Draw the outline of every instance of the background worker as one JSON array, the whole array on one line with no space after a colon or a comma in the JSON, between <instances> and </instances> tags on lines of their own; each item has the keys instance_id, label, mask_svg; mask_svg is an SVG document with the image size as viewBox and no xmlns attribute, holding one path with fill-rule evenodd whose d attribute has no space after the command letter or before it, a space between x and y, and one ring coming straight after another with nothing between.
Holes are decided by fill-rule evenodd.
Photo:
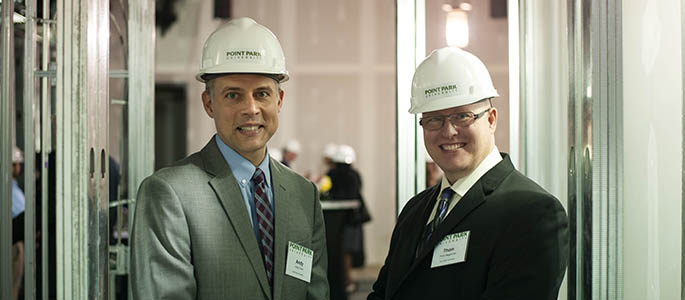
<instances>
[{"instance_id":1,"label":"background worker","mask_svg":"<svg viewBox=\"0 0 685 300\"><path fill-rule=\"evenodd\" d=\"M282 154L282 158L281 163L286 166L291 167L291 165L297 158L301 151L301 147L300 143L296 140L290 140L285 146L283 149Z\"/></svg>"},{"instance_id":2,"label":"background worker","mask_svg":"<svg viewBox=\"0 0 685 300\"><path fill-rule=\"evenodd\" d=\"M371 218L364 204L361 193L362 183L361 176L352 166L356 158L356 153L351 146L343 144L337 146L331 158L334 165L326 175L330 179L331 187L328 193L329 201L336 203L346 203L351 205L335 207L324 210L324 217L326 222L327 238L327 243L329 251L329 281L331 293L331 300L347 300L348 287L351 283L350 274L353 258L363 266L364 257L362 224L368 222Z\"/></svg>"},{"instance_id":3,"label":"background worker","mask_svg":"<svg viewBox=\"0 0 685 300\"><path fill-rule=\"evenodd\" d=\"M24 161L24 156L22 151L17 147L13 145L12 160L12 230L13 228L12 237L12 299L19 299L23 289L24 265L25 254L24 239L24 226L25 196L16 179L22 174L22 165Z\"/></svg>"}]
</instances>

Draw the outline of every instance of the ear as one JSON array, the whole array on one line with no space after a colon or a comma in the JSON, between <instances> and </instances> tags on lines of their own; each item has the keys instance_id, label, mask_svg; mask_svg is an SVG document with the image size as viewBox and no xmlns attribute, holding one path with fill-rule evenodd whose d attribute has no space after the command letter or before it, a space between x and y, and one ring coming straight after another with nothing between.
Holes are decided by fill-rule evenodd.
<instances>
[{"instance_id":1,"label":"ear","mask_svg":"<svg viewBox=\"0 0 685 300\"><path fill-rule=\"evenodd\" d=\"M207 92L208 91L203 91L202 96L202 98L203 106L208 116L213 119L214 118L213 114L214 115L211 97L210 96Z\"/></svg>"},{"instance_id":2,"label":"ear","mask_svg":"<svg viewBox=\"0 0 685 300\"><path fill-rule=\"evenodd\" d=\"M279 89L279 93L278 106L278 112L280 112L282 107L284 95L284 91L281 89Z\"/></svg>"},{"instance_id":3,"label":"ear","mask_svg":"<svg viewBox=\"0 0 685 300\"><path fill-rule=\"evenodd\" d=\"M488 114L488 121L490 130L494 133L495 129L496 131L497 121L497 109L494 107L493 106Z\"/></svg>"}]
</instances>

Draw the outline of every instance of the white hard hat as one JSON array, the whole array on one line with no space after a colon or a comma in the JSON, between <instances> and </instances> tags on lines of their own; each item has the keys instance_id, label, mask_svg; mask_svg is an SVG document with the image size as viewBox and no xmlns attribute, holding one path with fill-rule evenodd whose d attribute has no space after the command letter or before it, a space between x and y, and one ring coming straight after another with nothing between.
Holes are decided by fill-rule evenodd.
<instances>
[{"instance_id":1,"label":"white hard hat","mask_svg":"<svg viewBox=\"0 0 685 300\"><path fill-rule=\"evenodd\" d=\"M329 143L324 146L323 156L327 158L332 159L335 154L337 150L337 145L332 143Z\"/></svg>"},{"instance_id":2,"label":"white hard hat","mask_svg":"<svg viewBox=\"0 0 685 300\"><path fill-rule=\"evenodd\" d=\"M332 158L333 162L340 163L351 164L355 161L356 157L355 151L352 147L348 145L343 144L338 146L336 151Z\"/></svg>"},{"instance_id":3,"label":"white hard hat","mask_svg":"<svg viewBox=\"0 0 685 300\"><path fill-rule=\"evenodd\" d=\"M296 140L290 140L286 145L284 148L285 151L291 152L297 154L299 154L301 150L301 147L300 143Z\"/></svg>"},{"instance_id":4,"label":"white hard hat","mask_svg":"<svg viewBox=\"0 0 685 300\"><path fill-rule=\"evenodd\" d=\"M210 74L241 73L271 74L280 82L286 82L289 78L285 65L285 57L279 41L269 29L248 18L238 18L230 21L216 29L207 39L203 48L200 70L195 79L201 82L206 82L205 75Z\"/></svg>"},{"instance_id":5,"label":"white hard hat","mask_svg":"<svg viewBox=\"0 0 685 300\"><path fill-rule=\"evenodd\" d=\"M491 77L482 61L474 55L459 48L446 47L433 51L417 68L413 77L412 88L411 105L409 112L414 114L433 111L470 104L481 100L499 96L492 83Z\"/></svg>"},{"instance_id":6,"label":"white hard hat","mask_svg":"<svg viewBox=\"0 0 685 300\"><path fill-rule=\"evenodd\" d=\"M20 163L24 162L24 158L23 153L17 146L13 146L12 157L12 163Z\"/></svg>"}]
</instances>

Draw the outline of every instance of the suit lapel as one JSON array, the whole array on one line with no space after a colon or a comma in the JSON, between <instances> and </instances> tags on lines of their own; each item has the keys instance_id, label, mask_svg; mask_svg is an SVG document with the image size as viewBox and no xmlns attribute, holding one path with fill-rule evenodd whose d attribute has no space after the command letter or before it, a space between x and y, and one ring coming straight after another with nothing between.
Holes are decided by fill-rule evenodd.
<instances>
[{"instance_id":1,"label":"suit lapel","mask_svg":"<svg viewBox=\"0 0 685 300\"><path fill-rule=\"evenodd\" d=\"M444 237L448 233L461 223L470 213L486 201L486 197L496 189L501 183L514 169L507 153L501 153L503 160L481 177L459 201L436 231L423 247L421 251L414 260L415 250L420 235L424 228L428 217L435 203L439 189L439 185L435 187L435 191L429 193L431 198L426 201L427 205L412 216L413 222L409 226L407 235L400 234L402 243L398 245L398 258L393 261L393 272L388 282L388 295L392 298L394 294L406 279L421 263L428 255L432 253L435 247Z\"/></svg>"},{"instance_id":2,"label":"suit lapel","mask_svg":"<svg viewBox=\"0 0 685 300\"><path fill-rule=\"evenodd\" d=\"M412 265L410 272L428 255L432 253L435 247L445 236L449 232L460 223L472 211L486 201L480 181L479 181L474 184L464 196L456 205L441 224L439 226L429 240L428 240Z\"/></svg>"},{"instance_id":3,"label":"suit lapel","mask_svg":"<svg viewBox=\"0 0 685 300\"><path fill-rule=\"evenodd\" d=\"M432 210L439 192L439 185L432 187L433 191L427 193L427 198L421 199L422 204L412 214L407 216L408 223L404 226L399 234L400 238L396 247L395 258L393 258L392 271L389 275L388 286L388 294L392 296L396 290L406 278L415 259L415 250L423 234L426 222Z\"/></svg>"},{"instance_id":4,"label":"suit lapel","mask_svg":"<svg viewBox=\"0 0 685 300\"><path fill-rule=\"evenodd\" d=\"M287 234L289 231L289 220L292 220L290 210L295 206L290 203L293 200L286 188L288 185L287 178L284 174L281 166L271 158L270 161L270 166L272 181L272 186L274 198L274 215L275 219L274 230L275 239L274 244L274 299L277 300L281 299L283 284L285 273L285 267L287 251Z\"/></svg>"},{"instance_id":5,"label":"suit lapel","mask_svg":"<svg viewBox=\"0 0 685 300\"><path fill-rule=\"evenodd\" d=\"M433 234L431 238L424 244L420 253L416 254L415 250L426 224L427 219L431 212L439 191L439 185L434 193L431 193L431 198L426 208L422 212L421 217L416 216L409 234L404 245L398 245L402 256L398 258L398 262L393 264L393 272L396 278L390 278L388 292L391 298L397 290L409 276L422 262L428 254L432 254L435 247L450 230L456 226L474 209L484 202L482 194L482 189L478 188L476 193L473 188L480 186L477 182L451 211L445 220Z\"/></svg>"},{"instance_id":6,"label":"suit lapel","mask_svg":"<svg viewBox=\"0 0 685 300\"><path fill-rule=\"evenodd\" d=\"M208 173L214 176L209 182L216 193L219 200L254 270L265 294L271 299L270 288L264 266L260 249L255 236L250 218L245 206L240 189L229 167L218 148L213 137L201 152L205 169Z\"/></svg>"},{"instance_id":7,"label":"suit lapel","mask_svg":"<svg viewBox=\"0 0 685 300\"><path fill-rule=\"evenodd\" d=\"M487 196L495 190L506 176L514 170L510 160L506 153L501 153L503 160L496 165L482 176L467 192L451 211L443 222L429 240L418 255L410 271L412 271L420 261L433 252L434 248L452 229L458 225L475 209L485 202Z\"/></svg>"}]
</instances>

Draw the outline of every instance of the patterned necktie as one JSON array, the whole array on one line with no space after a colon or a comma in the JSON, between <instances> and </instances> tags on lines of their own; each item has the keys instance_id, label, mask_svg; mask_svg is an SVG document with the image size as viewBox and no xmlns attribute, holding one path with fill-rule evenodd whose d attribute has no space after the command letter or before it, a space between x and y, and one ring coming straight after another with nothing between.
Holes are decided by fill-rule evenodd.
<instances>
[{"instance_id":1,"label":"patterned necktie","mask_svg":"<svg viewBox=\"0 0 685 300\"><path fill-rule=\"evenodd\" d=\"M446 216L450 201L452 197L455 193L452 189L448 187L442 191L434 219L433 219L431 228L426 239L426 240L430 239L431 235L444 220Z\"/></svg>"},{"instance_id":2,"label":"patterned necktie","mask_svg":"<svg viewBox=\"0 0 685 300\"><path fill-rule=\"evenodd\" d=\"M452 189L448 187L442 191L436 212L433 220L426 225L423 236L423 240L420 240L415 255L418 256L422 249L424 244L431 238L432 234L444 220L446 216L450 201L455 193Z\"/></svg>"},{"instance_id":3,"label":"patterned necktie","mask_svg":"<svg viewBox=\"0 0 685 300\"><path fill-rule=\"evenodd\" d=\"M273 286L273 261L274 255L273 246L274 242L273 235L274 231L273 220L273 212L268 200L267 191L265 181L265 176L261 169L257 168L252 178L254 185L254 202L257 218L259 237L262 246L265 268L270 285Z\"/></svg>"}]
</instances>

